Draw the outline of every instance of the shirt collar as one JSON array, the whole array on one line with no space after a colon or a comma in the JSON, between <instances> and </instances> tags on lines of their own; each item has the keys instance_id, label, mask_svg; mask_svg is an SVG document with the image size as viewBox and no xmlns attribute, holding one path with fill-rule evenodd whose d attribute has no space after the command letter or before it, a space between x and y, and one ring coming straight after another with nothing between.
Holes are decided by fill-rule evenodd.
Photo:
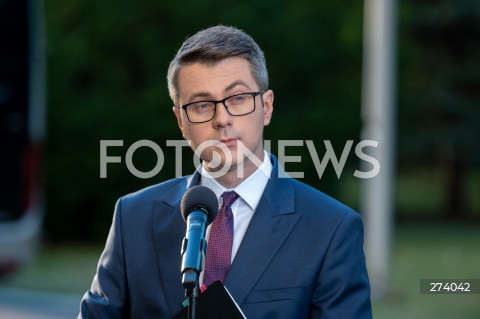
<instances>
[{"instance_id":1,"label":"shirt collar","mask_svg":"<svg viewBox=\"0 0 480 319\"><path fill-rule=\"evenodd\" d=\"M218 199L226 191L235 191L250 208L254 211L257 207L266 185L270 177L273 167L268 154L265 150L263 162L257 170L240 184L232 189L227 189L210 176L209 172L201 165L201 179L200 184L209 188L213 191Z\"/></svg>"}]
</instances>

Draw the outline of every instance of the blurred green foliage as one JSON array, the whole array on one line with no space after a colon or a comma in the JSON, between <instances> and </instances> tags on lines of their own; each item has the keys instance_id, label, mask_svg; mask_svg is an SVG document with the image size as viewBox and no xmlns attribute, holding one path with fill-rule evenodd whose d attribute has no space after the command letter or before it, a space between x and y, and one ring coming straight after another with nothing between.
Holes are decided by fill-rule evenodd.
<instances>
[{"instance_id":1,"label":"blurred green foliage","mask_svg":"<svg viewBox=\"0 0 480 319\"><path fill-rule=\"evenodd\" d=\"M478 40L480 36L480 2L473 0L432 0L419 2L411 0L406 2L400 7L399 52L399 116L400 128L398 153L400 165L422 166L442 172L442 192L438 199L443 207L442 212L451 218L468 218L473 209L467 205L470 200L467 178L480 164L480 65L480 44Z\"/></svg>"},{"instance_id":2,"label":"blurred green foliage","mask_svg":"<svg viewBox=\"0 0 480 319\"><path fill-rule=\"evenodd\" d=\"M48 136L46 166L47 204L46 231L54 239L105 240L115 201L121 195L173 177L175 169L174 147L166 147L166 140L182 139L171 110L172 104L168 96L166 78L167 65L185 38L203 28L218 24L235 25L252 35L266 53L271 86L275 93L275 110L272 124L265 130L265 138L273 142L272 152L276 153L276 141L282 139L314 140L320 159L324 153L323 140L331 140L338 157L347 140L359 140L360 123L363 1L268 0L227 3L215 0L158 1L154 0L128 1L46 0L46 13L48 48ZM438 49L421 39L423 27L429 26L434 34L439 26L462 23L464 14L480 17L477 2L464 0L461 5L454 1L402 2L399 11L399 75L400 163L415 163L418 158L426 158L429 164L439 142L430 140L429 123L438 124L435 116L448 107L463 114L458 121L462 126L478 115L478 89L479 62L468 55L478 52L478 42L468 44L463 57L469 57L472 68L445 53L441 38L437 54L431 54ZM153 140L161 147L165 155L164 167L158 175L150 179L141 179L131 174L125 164L124 157L129 145L141 139ZM305 171L305 182L333 195L338 194L339 182L330 164L320 181L307 148L289 148L289 155L300 155L303 159L301 166L290 164L288 171ZM122 164L109 164L107 179L100 179L100 140L124 140L123 147L109 147L108 156L122 156ZM154 167L157 159L155 153L146 147L135 151L134 163L138 170L148 171ZM192 152L184 149L183 174L193 172ZM351 151L344 174L351 175L358 166L358 160ZM478 126L469 127L468 143L479 140ZM447 16L438 9L431 9L448 5ZM468 3L472 9L465 12L461 6ZM470 25L475 33L478 37L478 26ZM445 103L440 110L436 98ZM463 90L456 91L457 83ZM445 85L453 90L444 90Z\"/></svg>"}]
</instances>

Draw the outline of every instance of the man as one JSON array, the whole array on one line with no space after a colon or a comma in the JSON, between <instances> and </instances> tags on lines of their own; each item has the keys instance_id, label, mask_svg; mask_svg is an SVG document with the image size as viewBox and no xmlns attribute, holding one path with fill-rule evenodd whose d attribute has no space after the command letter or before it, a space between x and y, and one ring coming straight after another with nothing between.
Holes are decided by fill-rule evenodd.
<instances>
[{"instance_id":1,"label":"man","mask_svg":"<svg viewBox=\"0 0 480 319\"><path fill-rule=\"evenodd\" d=\"M180 202L186 190L195 185L204 185L213 190L221 204L226 201L224 193L235 195L236 200L228 204L231 215L219 215L207 231L208 245L205 269L199 279L207 285L215 279L213 270L220 257L214 253L227 254L229 262L221 279L247 318L353 318L371 318L370 291L363 250L363 223L357 213L319 191L286 176L273 155L268 155L263 148L263 128L271 122L274 94L268 87L268 76L263 53L251 37L236 28L217 26L199 32L186 40L171 63L168 72L169 91L175 106L173 110L183 136L202 160L202 166L191 176L170 180L123 197L117 203L110 233L91 288L83 297L79 318L171 318L181 309L185 294L181 278L181 244L186 231L186 224L180 214ZM217 220L233 216L231 247L225 245L228 240L215 229Z\"/></svg>"}]
</instances>

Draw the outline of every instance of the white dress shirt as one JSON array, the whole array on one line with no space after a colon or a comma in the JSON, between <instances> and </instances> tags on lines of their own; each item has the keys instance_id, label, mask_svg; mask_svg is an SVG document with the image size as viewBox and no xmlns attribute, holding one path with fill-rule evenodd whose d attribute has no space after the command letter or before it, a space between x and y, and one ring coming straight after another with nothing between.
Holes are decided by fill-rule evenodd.
<instances>
[{"instance_id":1,"label":"white dress shirt","mask_svg":"<svg viewBox=\"0 0 480 319\"><path fill-rule=\"evenodd\" d=\"M234 218L234 230L231 259L232 263L237 252L251 220L260 200L266 185L271 175L272 170L272 166L269 155L264 151L264 158L263 162L257 170L240 184L232 189L228 189L221 185L213 178L209 174L202 165L201 172L201 180L200 184L209 188L214 192L219 200L219 207L221 207L223 200L220 196L226 191L235 191L240 197L233 203L231 207ZM211 225L208 225L206 234L207 242L209 237Z\"/></svg>"}]
</instances>

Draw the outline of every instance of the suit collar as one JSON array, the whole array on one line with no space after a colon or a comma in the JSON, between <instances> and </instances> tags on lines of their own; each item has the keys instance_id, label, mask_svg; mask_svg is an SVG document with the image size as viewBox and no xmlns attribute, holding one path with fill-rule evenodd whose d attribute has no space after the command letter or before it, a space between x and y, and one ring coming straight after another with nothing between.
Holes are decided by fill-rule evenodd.
<instances>
[{"instance_id":1,"label":"suit collar","mask_svg":"<svg viewBox=\"0 0 480 319\"><path fill-rule=\"evenodd\" d=\"M293 190L292 180L284 170L282 166L278 162L277 158L272 154L271 157L273 168L270 181L267 185L263 195L271 208L271 212L273 216L294 213L295 211L294 188Z\"/></svg>"},{"instance_id":2,"label":"suit collar","mask_svg":"<svg viewBox=\"0 0 480 319\"><path fill-rule=\"evenodd\" d=\"M200 184L201 173L200 172L198 168L192 175L187 178L187 189L189 188Z\"/></svg>"},{"instance_id":3,"label":"suit collar","mask_svg":"<svg viewBox=\"0 0 480 319\"><path fill-rule=\"evenodd\" d=\"M200 181L200 173L196 170L194 174L187 177L182 178L183 180L170 189L170 190L163 195L161 201L165 204L172 207L176 207L176 206L180 207L180 203L183 196L186 190L194 186L199 185Z\"/></svg>"}]
</instances>

